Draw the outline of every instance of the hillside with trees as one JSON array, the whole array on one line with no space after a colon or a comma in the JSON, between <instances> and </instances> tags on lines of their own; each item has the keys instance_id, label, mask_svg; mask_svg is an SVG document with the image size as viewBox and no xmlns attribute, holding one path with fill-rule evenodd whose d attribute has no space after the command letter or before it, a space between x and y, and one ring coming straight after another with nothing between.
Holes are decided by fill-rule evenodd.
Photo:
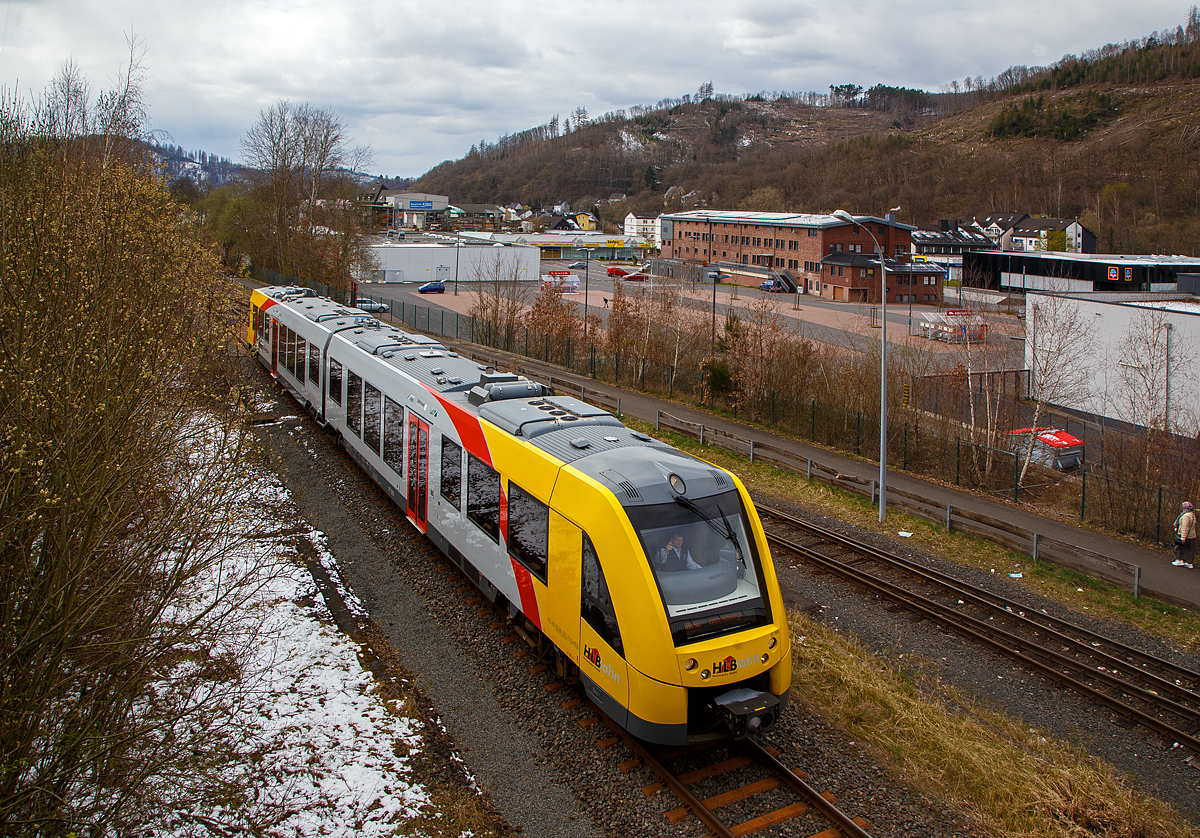
<instances>
[{"instance_id":1,"label":"hillside with trees","mask_svg":"<svg viewBox=\"0 0 1200 838\"><path fill-rule=\"evenodd\" d=\"M1006 210L1079 219L1097 234L1101 251L1194 254L1200 225L1200 16L1193 6L1185 24L1169 31L1068 56L1048 67L1012 67L991 80L969 77L936 93L884 86L832 85L828 94L788 92L735 96L714 93L710 82L693 94L592 118L581 108L566 118L474 147L465 158L440 164L415 182L414 189L449 195L461 202L521 203L533 207L565 199L582 208L595 205L604 221L617 224L629 212L658 212L700 207L819 212L841 207L853 212L879 214L900 205L900 220L916 224Z\"/></svg>"}]
</instances>

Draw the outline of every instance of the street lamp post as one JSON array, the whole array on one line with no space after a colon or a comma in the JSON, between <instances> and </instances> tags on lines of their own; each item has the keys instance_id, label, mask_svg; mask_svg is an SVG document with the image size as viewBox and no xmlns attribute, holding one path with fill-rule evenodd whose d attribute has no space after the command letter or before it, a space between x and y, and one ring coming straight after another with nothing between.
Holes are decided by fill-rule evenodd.
<instances>
[{"instance_id":1,"label":"street lamp post","mask_svg":"<svg viewBox=\"0 0 1200 838\"><path fill-rule=\"evenodd\" d=\"M881 271L881 317L882 323L881 340L880 425L879 486L879 521L884 523L886 516L887 435L887 383L886 379L887 365L886 306L886 296L887 292L885 254L878 240L867 225L860 225L873 240L879 259ZM833 216L847 223L859 225L857 221L845 211L840 209L833 212Z\"/></svg>"},{"instance_id":2,"label":"street lamp post","mask_svg":"<svg viewBox=\"0 0 1200 838\"><path fill-rule=\"evenodd\" d=\"M454 295L458 296L459 257L459 253L461 244L461 233L456 231L456 259L455 270L454 291Z\"/></svg>"},{"instance_id":3,"label":"street lamp post","mask_svg":"<svg viewBox=\"0 0 1200 838\"><path fill-rule=\"evenodd\" d=\"M576 237L572 242L572 247L577 251L582 248L585 253L585 279L584 302L583 335L585 345L587 338L588 294L589 286L590 264L590 251L581 237Z\"/></svg>"},{"instance_id":4,"label":"street lamp post","mask_svg":"<svg viewBox=\"0 0 1200 838\"><path fill-rule=\"evenodd\" d=\"M716 286L720 272L719 267L714 270L710 268L712 284L712 322L710 350L715 356L715 328L716 306ZM709 257L705 262L706 267L710 266L712 262L713 251L712 220L711 215L708 220L708 227L709 229L707 247L707 256Z\"/></svg>"}]
</instances>

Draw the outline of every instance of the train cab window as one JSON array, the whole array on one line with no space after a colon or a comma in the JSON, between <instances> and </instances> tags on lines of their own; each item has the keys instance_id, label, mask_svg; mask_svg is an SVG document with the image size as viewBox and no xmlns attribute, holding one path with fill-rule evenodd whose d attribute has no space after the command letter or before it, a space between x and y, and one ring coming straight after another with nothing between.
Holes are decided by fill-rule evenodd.
<instances>
[{"instance_id":1,"label":"train cab window","mask_svg":"<svg viewBox=\"0 0 1200 838\"><path fill-rule=\"evenodd\" d=\"M500 477L498 473L473 455L468 454L467 489L467 516L471 520L495 541L499 542L500 488Z\"/></svg>"},{"instance_id":2,"label":"train cab window","mask_svg":"<svg viewBox=\"0 0 1200 838\"><path fill-rule=\"evenodd\" d=\"M363 439L364 443L378 456L381 452L381 438L382 392L367 382L365 385Z\"/></svg>"},{"instance_id":3,"label":"train cab window","mask_svg":"<svg viewBox=\"0 0 1200 838\"><path fill-rule=\"evenodd\" d=\"M455 510L461 510L462 464L462 448L450 438L443 436L441 447L440 482L440 490L443 497L450 502Z\"/></svg>"},{"instance_id":4,"label":"train cab window","mask_svg":"<svg viewBox=\"0 0 1200 838\"><path fill-rule=\"evenodd\" d=\"M765 624L770 620L768 605L760 589L762 573L756 547L737 491L696 499L680 497L674 502L627 509L657 583L676 645Z\"/></svg>"},{"instance_id":5,"label":"train cab window","mask_svg":"<svg viewBox=\"0 0 1200 838\"><path fill-rule=\"evenodd\" d=\"M510 481L507 511L507 540L509 553L543 582L547 582L549 507Z\"/></svg>"},{"instance_id":6,"label":"train cab window","mask_svg":"<svg viewBox=\"0 0 1200 838\"><path fill-rule=\"evenodd\" d=\"M404 443L405 425L403 408L389 397L384 396L383 437L383 458L386 464L394 470L397 475L403 475L404 455Z\"/></svg>"},{"instance_id":7,"label":"train cab window","mask_svg":"<svg viewBox=\"0 0 1200 838\"><path fill-rule=\"evenodd\" d=\"M328 386L328 398L335 404L342 405L342 366L338 361L329 360L329 369L327 382Z\"/></svg>"},{"instance_id":8,"label":"train cab window","mask_svg":"<svg viewBox=\"0 0 1200 838\"><path fill-rule=\"evenodd\" d=\"M621 657L624 657L620 631L607 584L595 548L588 535L584 532L582 542L581 616Z\"/></svg>"},{"instance_id":9,"label":"train cab window","mask_svg":"<svg viewBox=\"0 0 1200 838\"><path fill-rule=\"evenodd\" d=\"M360 376L348 370L347 377L346 422L349 429L356 435L361 436L363 381Z\"/></svg>"},{"instance_id":10,"label":"train cab window","mask_svg":"<svg viewBox=\"0 0 1200 838\"><path fill-rule=\"evenodd\" d=\"M320 384L320 361L321 351L316 345L310 343L308 357L308 379L311 384L319 388Z\"/></svg>"}]
</instances>

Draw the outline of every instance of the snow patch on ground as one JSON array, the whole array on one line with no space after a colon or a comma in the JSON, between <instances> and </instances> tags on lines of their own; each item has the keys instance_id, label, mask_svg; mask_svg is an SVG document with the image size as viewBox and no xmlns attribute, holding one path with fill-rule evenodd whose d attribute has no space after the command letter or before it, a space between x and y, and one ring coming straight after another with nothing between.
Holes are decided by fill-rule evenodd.
<instances>
[{"instance_id":1,"label":"snow patch on ground","mask_svg":"<svg viewBox=\"0 0 1200 838\"><path fill-rule=\"evenodd\" d=\"M237 721L248 733L241 752L249 758L229 772L249 784L255 812L226 810L216 802L199 802L191 813L179 813L163 836L211 835L211 825L256 822L258 833L273 836L368 836L414 834L413 818L438 818L426 789L412 775L411 758L423 748L423 723L405 715L401 707L380 697L373 678L359 664L357 645L340 633L300 557L294 539L307 538L353 613L366 615L362 602L343 586L323 534L305 525L285 489L273 474L253 474L237 506L241 518L230 526L230 534L252 534L209 577L210 590L197 591L196 607L216 596L233 574L254 574L255 581L241 610L237 633L226 638L225 652L237 650L245 661L236 708Z\"/></svg>"}]
</instances>

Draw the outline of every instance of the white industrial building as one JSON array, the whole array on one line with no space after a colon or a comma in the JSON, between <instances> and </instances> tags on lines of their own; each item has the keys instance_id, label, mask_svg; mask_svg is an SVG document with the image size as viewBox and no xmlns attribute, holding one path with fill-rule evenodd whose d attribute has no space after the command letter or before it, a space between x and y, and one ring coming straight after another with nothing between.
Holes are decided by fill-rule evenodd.
<instances>
[{"instance_id":1,"label":"white industrial building","mask_svg":"<svg viewBox=\"0 0 1200 838\"><path fill-rule=\"evenodd\" d=\"M1031 372L1031 393L1036 394L1044 387L1063 394L1052 402L1119 421L1191 436L1200 431L1200 300L1187 293L1118 294L1114 293L1060 294L1030 291L1026 297L1025 365Z\"/></svg>"},{"instance_id":2,"label":"white industrial building","mask_svg":"<svg viewBox=\"0 0 1200 838\"><path fill-rule=\"evenodd\" d=\"M463 283L491 276L499 265L500 278L514 278L524 281L538 281L540 277L540 249L524 244L487 241L468 236L408 235L402 240L381 239L370 247L378 265L371 278L371 282L392 283L423 283L435 280L452 283L456 280Z\"/></svg>"}]
</instances>

